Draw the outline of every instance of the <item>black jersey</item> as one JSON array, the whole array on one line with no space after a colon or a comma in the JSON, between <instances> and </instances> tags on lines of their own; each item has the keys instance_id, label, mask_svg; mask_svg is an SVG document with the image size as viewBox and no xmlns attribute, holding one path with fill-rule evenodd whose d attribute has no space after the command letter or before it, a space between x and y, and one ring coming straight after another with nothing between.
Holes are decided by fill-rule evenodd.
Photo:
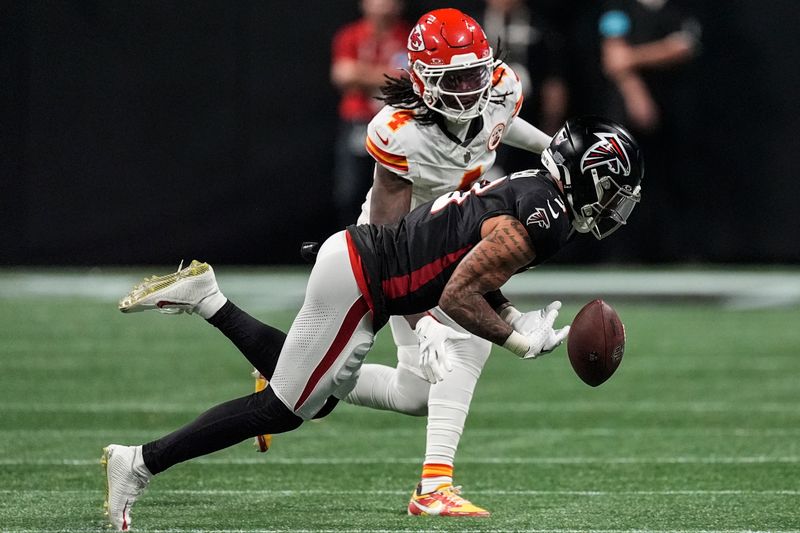
<instances>
[{"instance_id":1,"label":"black jersey","mask_svg":"<svg viewBox=\"0 0 800 533\"><path fill-rule=\"evenodd\" d=\"M436 306L447 282L460 261L481 239L481 225L486 219L500 215L512 215L526 227L536 255L527 268L547 260L567 243L571 226L563 196L549 175L542 171L524 171L492 182L484 181L476 184L468 191L455 191L418 207L409 213L396 225L368 225L348 226L351 248L357 256L363 278L360 282L373 311L373 324L376 331L384 325L390 315L404 315L423 312Z\"/></svg>"}]
</instances>

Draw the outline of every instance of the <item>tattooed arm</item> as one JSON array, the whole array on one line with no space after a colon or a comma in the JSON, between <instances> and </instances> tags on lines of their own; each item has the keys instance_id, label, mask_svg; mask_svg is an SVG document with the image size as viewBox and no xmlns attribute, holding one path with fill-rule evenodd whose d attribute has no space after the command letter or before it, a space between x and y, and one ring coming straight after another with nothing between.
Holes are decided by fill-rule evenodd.
<instances>
[{"instance_id":1,"label":"tattooed arm","mask_svg":"<svg viewBox=\"0 0 800 533\"><path fill-rule=\"evenodd\" d=\"M482 239L467 255L456 269L445 287L439 302L441 309L468 331L502 346L509 338L514 330L510 325L503 321L482 295L500 288L515 272L529 264L536 256L524 226L516 218L506 215L489 218L483 224L481 233Z\"/></svg>"}]
</instances>

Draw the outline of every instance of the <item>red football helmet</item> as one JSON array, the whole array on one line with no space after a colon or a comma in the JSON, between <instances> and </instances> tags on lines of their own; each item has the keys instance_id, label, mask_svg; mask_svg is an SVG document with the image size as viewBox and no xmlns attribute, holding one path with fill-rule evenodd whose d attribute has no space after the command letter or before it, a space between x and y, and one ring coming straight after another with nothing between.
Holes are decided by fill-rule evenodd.
<instances>
[{"instance_id":1,"label":"red football helmet","mask_svg":"<svg viewBox=\"0 0 800 533\"><path fill-rule=\"evenodd\" d=\"M410 33L407 45L411 80L415 92L429 108L454 120L467 121L480 115L488 104L492 85L493 54L484 31L475 20L457 9L450 8L434 10L422 16Z\"/></svg>"}]
</instances>

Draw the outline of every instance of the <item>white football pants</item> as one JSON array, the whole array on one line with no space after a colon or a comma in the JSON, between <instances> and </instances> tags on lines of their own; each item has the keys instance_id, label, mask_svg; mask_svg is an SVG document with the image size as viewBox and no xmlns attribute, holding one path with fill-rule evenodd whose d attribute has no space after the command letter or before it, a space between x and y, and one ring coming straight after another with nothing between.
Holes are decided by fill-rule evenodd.
<instances>
[{"instance_id":1,"label":"white football pants","mask_svg":"<svg viewBox=\"0 0 800 533\"><path fill-rule=\"evenodd\" d=\"M344 398L355 386L363 360L372 345L374 337L371 313L353 275L344 230L327 239L320 249L308 282L304 303L288 333L270 384L277 397L291 410L303 419L309 420L323 407L329 396Z\"/></svg>"},{"instance_id":2,"label":"white football pants","mask_svg":"<svg viewBox=\"0 0 800 533\"><path fill-rule=\"evenodd\" d=\"M428 415L425 462L453 465L456 451L465 423L473 393L482 369L491 351L491 342L472 335L469 339L450 341L454 349L449 353L454 371L445 374L443 381L432 385L424 379L419 366L418 338L404 317L391 317L390 322L397 351L398 362L396 368L375 364L364 365L355 388L344 400L349 403L418 416ZM436 308L430 311L439 321L461 332L467 332L442 311Z\"/></svg>"}]
</instances>

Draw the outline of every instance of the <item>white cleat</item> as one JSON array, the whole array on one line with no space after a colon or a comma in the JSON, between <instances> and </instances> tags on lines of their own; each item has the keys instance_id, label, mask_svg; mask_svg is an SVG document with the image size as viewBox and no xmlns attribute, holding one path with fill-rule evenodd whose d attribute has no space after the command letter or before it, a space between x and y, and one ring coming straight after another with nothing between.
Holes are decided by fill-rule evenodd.
<instances>
[{"instance_id":1,"label":"white cleat","mask_svg":"<svg viewBox=\"0 0 800 533\"><path fill-rule=\"evenodd\" d=\"M140 447L116 445L112 444L103 449L103 454L101 461L106 473L106 496L104 504L105 511L112 526L118 531L129 531L131 527L131 508L147 486L150 478L149 472L142 472L142 468L146 469L141 458L136 456L141 454ZM143 466L136 469L137 462Z\"/></svg>"},{"instance_id":2,"label":"white cleat","mask_svg":"<svg viewBox=\"0 0 800 533\"><path fill-rule=\"evenodd\" d=\"M182 268L182 262L176 273L163 276L152 276L134 287L128 294L119 301L118 308L124 313L138 312L154 309L166 314L193 313L202 300L219 292L213 269L209 264L193 260L188 267Z\"/></svg>"}]
</instances>

